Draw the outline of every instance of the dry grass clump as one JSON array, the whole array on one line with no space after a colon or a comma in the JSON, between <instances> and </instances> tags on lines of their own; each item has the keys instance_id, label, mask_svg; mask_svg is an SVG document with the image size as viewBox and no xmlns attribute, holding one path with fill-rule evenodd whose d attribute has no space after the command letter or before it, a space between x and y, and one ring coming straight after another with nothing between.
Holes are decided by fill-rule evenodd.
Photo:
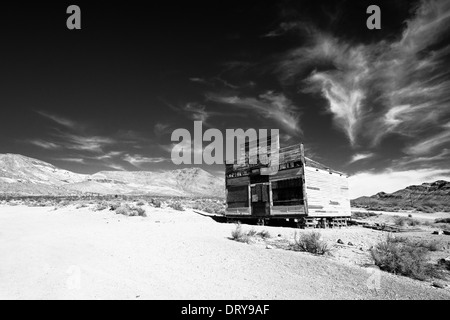
<instances>
[{"instance_id":1,"label":"dry grass clump","mask_svg":"<svg viewBox=\"0 0 450 320\"><path fill-rule=\"evenodd\" d=\"M307 252L319 255L330 254L331 248L328 243L322 240L322 235L318 232L314 232L304 233L297 237L297 235L294 236L294 244L291 245L291 249L295 251L300 251Z\"/></svg>"},{"instance_id":2,"label":"dry grass clump","mask_svg":"<svg viewBox=\"0 0 450 320\"><path fill-rule=\"evenodd\" d=\"M261 231L256 234L256 235L262 238L263 239L268 239L272 237L270 233L268 232L270 231L264 230Z\"/></svg>"},{"instance_id":3,"label":"dry grass clump","mask_svg":"<svg viewBox=\"0 0 450 320\"><path fill-rule=\"evenodd\" d=\"M258 238L265 240L271 238L270 234L267 230L263 230L259 232L252 228L252 229L246 232L243 229L241 224L237 223L235 228L231 233L231 239L236 241L245 243L249 243Z\"/></svg>"},{"instance_id":4,"label":"dry grass clump","mask_svg":"<svg viewBox=\"0 0 450 320\"><path fill-rule=\"evenodd\" d=\"M109 203L109 209L110 211L114 211L121 206L121 203L117 202L111 202L113 203Z\"/></svg>"},{"instance_id":5,"label":"dry grass clump","mask_svg":"<svg viewBox=\"0 0 450 320\"><path fill-rule=\"evenodd\" d=\"M372 212L367 212L361 211L363 212L352 212L352 218L355 219L364 219L375 216L376 216L380 215Z\"/></svg>"},{"instance_id":6,"label":"dry grass clump","mask_svg":"<svg viewBox=\"0 0 450 320\"><path fill-rule=\"evenodd\" d=\"M196 202L191 206L195 210L199 210L212 214L212 213L225 215L225 204L223 201L211 199L198 199L194 201Z\"/></svg>"},{"instance_id":7,"label":"dry grass clump","mask_svg":"<svg viewBox=\"0 0 450 320\"><path fill-rule=\"evenodd\" d=\"M239 242L248 243L250 242L250 237L247 233L242 230L242 227L240 223L239 222L236 226L235 231L234 229L231 233L231 239Z\"/></svg>"},{"instance_id":8,"label":"dry grass clump","mask_svg":"<svg viewBox=\"0 0 450 320\"><path fill-rule=\"evenodd\" d=\"M127 216L138 216L147 217L146 212L143 208L131 206L127 204L119 206L115 211L117 215L118 214L119 214Z\"/></svg>"},{"instance_id":9,"label":"dry grass clump","mask_svg":"<svg viewBox=\"0 0 450 320\"><path fill-rule=\"evenodd\" d=\"M416 226L422 224L416 219L414 219L410 217L404 217L396 216L394 219L394 221L395 225L400 226Z\"/></svg>"},{"instance_id":10,"label":"dry grass clump","mask_svg":"<svg viewBox=\"0 0 450 320\"><path fill-rule=\"evenodd\" d=\"M176 201L169 204L170 209L171 208L178 211L185 211L185 209L181 203L182 202Z\"/></svg>"},{"instance_id":11,"label":"dry grass clump","mask_svg":"<svg viewBox=\"0 0 450 320\"><path fill-rule=\"evenodd\" d=\"M150 201L150 205L151 205L157 208L161 208L162 206L162 202L160 200L156 199L153 199L153 197Z\"/></svg>"},{"instance_id":12,"label":"dry grass clump","mask_svg":"<svg viewBox=\"0 0 450 320\"><path fill-rule=\"evenodd\" d=\"M105 201L100 202L102 203L97 203L93 209L92 210L96 212L98 211L102 211L107 209L108 207L109 209L109 204Z\"/></svg>"}]
</instances>

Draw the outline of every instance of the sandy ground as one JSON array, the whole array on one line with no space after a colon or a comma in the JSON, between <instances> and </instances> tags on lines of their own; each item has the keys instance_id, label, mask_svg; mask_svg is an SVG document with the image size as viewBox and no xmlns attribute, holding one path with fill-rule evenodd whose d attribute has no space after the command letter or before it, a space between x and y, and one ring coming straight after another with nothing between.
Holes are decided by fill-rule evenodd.
<instances>
[{"instance_id":1,"label":"sandy ground","mask_svg":"<svg viewBox=\"0 0 450 320\"><path fill-rule=\"evenodd\" d=\"M228 238L235 225L217 223L212 220L189 211L181 212L165 209L147 208L148 218L120 216L108 211L98 212L70 207L61 209L0 206L0 299L242 299L450 299L450 291L433 287L428 283L393 275L357 265L364 262L370 242L385 235L381 232L357 227L338 230L323 230L324 239L331 241L341 238L345 242L353 240L355 247L335 247L333 257L324 257L280 249L267 249L265 243L246 244L233 241ZM271 241L289 241L297 230L288 228L251 226L244 225L244 229L267 230L274 236ZM350 252L361 259L352 259Z\"/></svg>"},{"instance_id":2,"label":"sandy ground","mask_svg":"<svg viewBox=\"0 0 450 320\"><path fill-rule=\"evenodd\" d=\"M403 211L394 212L384 211L378 211L368 210L361 208L353 208L352 211L355 212L372 212L378 214L386 215L391 216L396 216L407 217L410 215L414 216L413 217L413 218L426 220L433 220L441 218L450 218L450 213L446 212L425 213L421 212Z\"/></svg>"}]
</instances>

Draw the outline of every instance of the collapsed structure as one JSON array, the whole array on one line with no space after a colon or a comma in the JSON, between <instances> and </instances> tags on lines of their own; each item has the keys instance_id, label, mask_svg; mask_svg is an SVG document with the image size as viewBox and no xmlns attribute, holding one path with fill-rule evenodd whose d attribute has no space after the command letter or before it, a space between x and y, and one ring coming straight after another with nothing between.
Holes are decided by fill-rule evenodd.
<instances>
[{"instance_id":1,"label":"collapsed structure","mask_svg":"<svg viewBox=\"0 0 450 320\"><path fill-rule=\"evenodd\" d=\"M248 142L240 148L245 159L238 164L226 164L226 200L227 204L226 215L227 219L232 221L255 220L262 225L276 219L294 223L299 227L337 227L346 226L351 214L349 194L348 177L343 173L331 169L311 159L305 157L303 145L299 144L284 148L279 148L278 157L278 168L271 175L261 174L262 170L266 170L274 163L263 164L262 157L270 157L270 150L265 146L263 151L257 144L256 161L250 161L249 152L252 142Z\"/></svg>"}]
</instances>

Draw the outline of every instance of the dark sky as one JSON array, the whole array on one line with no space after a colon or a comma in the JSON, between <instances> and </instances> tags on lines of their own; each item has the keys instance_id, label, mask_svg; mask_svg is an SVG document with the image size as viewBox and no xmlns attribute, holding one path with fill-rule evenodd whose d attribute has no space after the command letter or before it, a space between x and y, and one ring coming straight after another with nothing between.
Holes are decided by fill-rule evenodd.
<instances>
[{"instance_id":1,"label":"dark sky","mask_svg":"<svg viewBox=\"0 0 450 320\"><path fill-rule=\"evenodd\" d=\"M336 169L349 173L357 186L370 184L383 190L450 176L450 58L450 1L364 1L297 1L185 1L177 3L89 1L48 3L43 1L3 5L0 11L1 48L0 53L0 153L16 153L40 159L75 172L92 173L102 170L148 170L177 169L170 159L172 131L179 127L193 132L193 120L201 120L205 129L256 128L280 129L282 146L303 142L309 156ZM82 30L66 29L66 9L72 3L81 7ZM366 8L374 3L381 8L381 30L368 30ZM222 176L224 165L202 166L206 170Z\"/></svg>"}]
</instances>

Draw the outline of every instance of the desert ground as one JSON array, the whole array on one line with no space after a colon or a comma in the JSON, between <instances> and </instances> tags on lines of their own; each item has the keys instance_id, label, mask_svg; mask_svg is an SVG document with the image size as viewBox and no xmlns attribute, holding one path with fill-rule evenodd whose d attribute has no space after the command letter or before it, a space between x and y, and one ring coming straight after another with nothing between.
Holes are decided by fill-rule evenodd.
<instances>
[{"instance_id":1,"label":"desert ground","mask_svg":"<svg viewBox=\"0 0 450 320\"><path fill-rule=\"evenodd\" d=\"M242 225L243 230L268 231L272 237L245 243L230 240L231 232L237 227L233 224L219 223L192 210L179 211L168 208L155 208L146 204L147 217L119 215L108 210L94 212L88 207L77 209L74 204L61 208L0 205L0 299L236 299L445 299L450 299L450 289L446 288L435 288L430 281L420 281L380 271L372 265L369 249L386 236L385 232L355 226L339 229L319 229L325 241L333 246L331 256L320 256L285 249L297 234L310 231L284 227ZM426 229L401 235L411 237L434 237L442 241L443 248L436 255L443 257L450 255L450 235L432 235L432 229ZM387 215L372 217L373 220L387 219ZM336 244L339 238L345 244ZM439 214L447 218L450 214Z\"/></svg>"}]
</instances>

